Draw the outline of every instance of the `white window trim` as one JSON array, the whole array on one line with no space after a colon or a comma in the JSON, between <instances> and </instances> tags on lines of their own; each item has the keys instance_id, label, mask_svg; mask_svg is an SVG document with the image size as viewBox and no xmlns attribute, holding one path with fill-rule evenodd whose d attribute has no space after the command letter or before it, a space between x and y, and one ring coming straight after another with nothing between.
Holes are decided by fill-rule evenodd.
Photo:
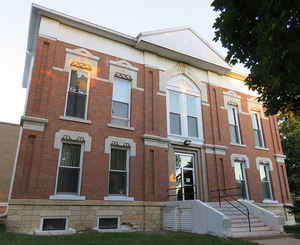
<instances>
[{"instance_id":1,"label":"white window trim","mask_svg":"<svg viewBox=\"0 0 300 245\"><path fill-rule=\"evenodd\" d=\"M249 200L249 196L248 181L246 173L246 168L248 168L250 167L249 162L249 160L247 156L246 155L238 154L231 154L231 165L234 169L235 167L235 162L242 162L244 163L243 172L244 175L246 180L245 182L246 184L246 192L247 200ZM234 173L234 177L235 179L235 175Z\"/></svg>"},{"instance_id":2,"label":"white window trim","mask_svg":"<svg viewBox=\"0 0 300 245\"><path fill-rule=\"evenodd\" d=\"M125 129L126 128L131 128L131 101L132 85L132 81L124 79L122 79L128 82L130 87L129 89L129 93L128 110L128 119L114 116L112 114L112 105L111 108L111 119L114 119L126 121L127 119L127 127L125 125ZM114 125L120 127L124 127L124 126L113 123L112 120L111 121L110 125ZM114 84L115 81L114 79L113 81L113 89L114 91ZM113 90L112 92L112 104L114 100L113 101ZM116 102L124 103L125 102L117 101ZM118 77L114 77L115 80L116 79ZM119 78L117 79L121 79L122 78Z\"/></svg>"},{"instance_id":3,"label":"white window trim","mask_svg":"<svg viewBox=\"0 0 300 245\"><path fill-rule=\"evenodd\" d=\"M175 87L172 87L168 86L166 94L167 112L167 124L168 136L173 139L176 140L180 139L184 140L186 139L190 139L194 142L198 142L202 143L204 142L203 131L203 126L201 102L201 93L199 94L194 93L190 92L184 92L180 90ZM170 92L174 92L178 94L179 94L180 111L181 112L176 114L180 114L181 130L182 135L173 134L171 133L170 124L170 120L169 116L171 112L170 109L170 104L169 100L170 96L169 94ZM197 118L197 123L198 137L192 137L188 136L188 133L187 116L188 118L186 100L187 96L192 96L196 97L197 103L197 109L198 113Z\"/></svg>"},{"instance_id":4,"label":"white window trim","mask_svg":"<svg viewBox=\"0 0 300 245\"><path fill-rule=\"evenodd\" d=\"M111 164L111 151L110 154L109 159L109 163L108 186L108 197L112 197L111 198L115 197L117 198L122 197L126 197L128 200L129 192L129 177L130 171L129 167L130 165L129 161L130 161L129 155L130 149L122 147L115 146L111 146L111 150L113 149L126 150L126 171L127 175L126 182L127 183L126 190L126 195L110 194L109 191L110 178Z\"/></svg>"},{"instance_id":5,"label":"white window trim","mask_svg":"<svg viewBox=\"0 0 300 245\"><path fill-rule=\"evenodd\" d=\"M49 217L48 216L44 217L41 217L40 224L40 225L39 229L35 230L35 234L40 235L56 235L71 234L76 233L76 230L71 228L69 228L69 217L67 216L53 216ZM43 224L45 219L66 219L66 223L65 228L64 230L58 230L44 231L43 228Z\"/></svg>"},{"instance_id":6,"label":"white window trim","mask_svg":"<svg viewBox=\"0 0 300 245\"><path fill-rule=\"evenodd\" d=\"M120 216L114 215L99 215L101 216L97 216L97 225L93 230L100 232L115 232L126 231L121 228L120 220ZM101 219L102 218L118 218L118 228L116 229L99 229L99 219Z\"/></svg>"},{"instance_id":7,"label":"white window trim","mask_svg":"<svg viewBox=\"0 0 300 245\"><path fill-rule=\"evenodd\" d=\"M273 191L272 186L273 188L272 183L270 175L270 173L273 169L271 160L268 158L262 158L258 157L257 159L256 157L256 165L259 172L259 174L260 178L261 178L260 173L260 166L263 165L267 165L269 168L269 170L267 174L267 178L269 183L269 189L271 197L271 199L266 199L264 198L263 202L266 203L274 203L274 201L277 202L274 199ZM260 180L261 183L261 179Z\"/></svg>"},{"instance_id":8,"label":"white window trim","mask_svg":"<svg viewBox=\"0 0 300 245\"><path fill-rule=\"evenodd\" d=\"M62 141L61 141L60 145L60 149L57 167L56 182L55 187L55 191L53 196L50 196L50 199L55 200L78 200L78 197L80 197L79 200L83 200L86 198L82 196L80 196L81 190L82 172L83 159L84 147L84 143L74 142L71 143L73 144L77 144L81 146L80 165L79 177L78 184L78 190L77 194L61 193L57 193L58 177L59 172L60 164L62 153L62 148L64 143L68 144L68 142Z\"/></svg>"},{"instance_id":9,"label":"white window trim","mask_svg":"<svg viewBox=\"0 0 300 245\"><path fill-rule=\"evenodd\" d=\"M254 138L254 144L256 149L268 149L265 146L265 142L263 133L263 129L261 123L261 118L258 112L252 111L251 112L251 121L253 132L253 136L254 134L254 130L252 122L252 113L256 114L257 118L256 117L259 129L258 130L260 131L262 143L262 146L260 146L256 145L255 140Z\"/></svg>"},{"instance_id":10,"label":"white window trim","mask_svg":"<svg viewBox=\"0 0 300 245\"><path fill-rule=\"evenodd\" d=\"M246 173L247 164L245 160L244 161L240 161L236 159L232 162L232 163L235 169L235 165L236 161L238 163L242 163L242 167L243 175L245 179L246 197L246 200L249 200L249 194L248 185L248 181ZM236 179L235 180L236 182Z\"/></svg>"},{"instance_id":11,"label":"white window trim","mask_svg":"<svg viewBox=\"0 0 300 245\"><path fill-rule=\"evenodd\" d=\"M85 113L84 118L71 117L66 115L67 106L68 100L68 95L70 87L70 82L72 70L79 70L83 71L85 70L83 70L75 68L74 69L71 65L70 68L68 78L68 84L66 94L65 101L64 116L63 116L65 120L65 118L74 119L74 118L79 119L90 122L87 118L88 107L89 97L90 81L91 73L90 71L84 71L86 72L88 73L87 90L86 98Z\"/></svg>"},{"instance_id":12,"label":"white window trim","mask_svg":"<svg viewBox=\"0 0 300 245\"><path fill-rule=\"evenodd\" d=\"M231 134L230 137L230 143L234 145L239 145L239 146L243 145L242 142L243 144L241 136L240 121L238 114L239 114L239 107L237 106L228 105L227 110L232 110L232 108L234 108L234 112L237 123L238 133L238 137L239 141L238 143L232 142L231 138ZM228 125L230 126L229 120L229 116L227 112L228 120ZM230 131L229 132L230 134Z\"/></svg>"}]
</instances>

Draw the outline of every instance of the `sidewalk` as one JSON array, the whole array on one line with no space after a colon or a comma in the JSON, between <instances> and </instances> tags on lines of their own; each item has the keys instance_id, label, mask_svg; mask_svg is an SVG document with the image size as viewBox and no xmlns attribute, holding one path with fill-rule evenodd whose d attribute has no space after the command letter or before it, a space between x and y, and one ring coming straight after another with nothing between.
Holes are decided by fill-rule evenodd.
<instances>
[{"instance_id":1,"label":"sidewalk","mask_svg":"<svg viewBox=\"0 0 300 245\"><path fill-rule=\"evenodd\" d=\"M300 240L298 239L287 237L285 237L283 238L271 239L259 240L252 241L260 244L269 245L300 245Z\"/></svg>"}]
</instances>

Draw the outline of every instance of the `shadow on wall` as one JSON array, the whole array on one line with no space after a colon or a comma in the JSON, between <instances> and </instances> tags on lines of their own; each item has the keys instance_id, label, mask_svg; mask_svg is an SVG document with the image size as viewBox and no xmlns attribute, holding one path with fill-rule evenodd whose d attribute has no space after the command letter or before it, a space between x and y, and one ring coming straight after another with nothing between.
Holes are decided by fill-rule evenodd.
<instances>
[{"instance_id":1,"label":"shadow on wall","mask_svg":"<svg viewBox=\"0 0 300 245\"><path fill-rule=\"evenodd\" d=\"M16 152L19 130L20 125L10 123L0 122L0 179L0 203L7 203L8 199L8 195L9 191L11 178L14 162ZM4 212L7 206L0 205L0 212Z\"/></svg>"}]
</instances>

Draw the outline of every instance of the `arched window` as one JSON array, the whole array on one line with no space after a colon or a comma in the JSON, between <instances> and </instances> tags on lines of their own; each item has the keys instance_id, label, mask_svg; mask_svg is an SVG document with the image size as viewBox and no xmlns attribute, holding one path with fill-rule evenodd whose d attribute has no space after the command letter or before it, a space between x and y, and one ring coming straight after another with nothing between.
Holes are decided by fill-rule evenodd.
<instances>
[{"instance_id":1,"label":"arched window","mask_svg":"<svg viewBox=\"0 0 300 245\"><path fill-rule=\"evenodd\" d=\"M197 141L203 141L202 119L201 104L201 93L199 89L189 78L184 75L179 75L169 81L167 87L167 103L168 133L170 137L177 138L191 138Z\"/></svg>"}]
</instances>

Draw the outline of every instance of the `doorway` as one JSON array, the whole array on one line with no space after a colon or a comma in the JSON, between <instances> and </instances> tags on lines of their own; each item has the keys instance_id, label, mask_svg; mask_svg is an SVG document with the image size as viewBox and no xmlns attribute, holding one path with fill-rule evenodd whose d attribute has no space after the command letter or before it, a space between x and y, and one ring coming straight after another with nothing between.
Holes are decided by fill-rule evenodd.
<instances>
[{"instance_id":1,"label":"doorway","mask_svg":"<svg viewBox=\"0 0 300 245\"><path fill-rule=\"evenodd\" d=\"M176 191L177 201L188 200L192 200L196 199L196 195L195 174L195 159L194 154L176 152L175 154L176 164Z\"/></svg>"}]
</instances>

